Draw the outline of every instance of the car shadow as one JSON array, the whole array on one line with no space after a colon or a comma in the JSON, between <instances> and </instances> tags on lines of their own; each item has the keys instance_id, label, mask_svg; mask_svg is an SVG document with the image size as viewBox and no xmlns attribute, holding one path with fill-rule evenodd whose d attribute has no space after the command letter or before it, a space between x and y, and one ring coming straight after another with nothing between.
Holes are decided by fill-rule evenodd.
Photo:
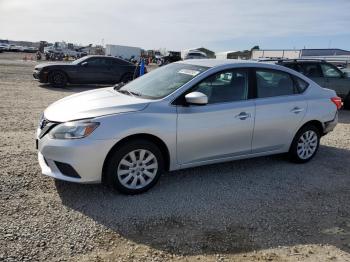
<instances>
[{"instance_id":1,"label":"car shadow","mask_svg":"<svg viewBox=\"0 0 350 262\"><path fill-rule=\"evenodd\" d=\"M338 119L339 123L348 124L350 124L350 110L344 109L343 109L339 111L339 117Z\"/></svg>"},{"instance_id":2,"label":"car shadow","mask_svg":"<svg viewBox=\"0 0 350 262\"><path fill-rule=\"evenodd\" d=\"M345 170L350 170L350 150L321 145L318 155L309 163L301 165L288 162L285 156L281 155L229 162L172 172L164 175L156 187L144 194L133 196L122 195L102 185L80 185L55 180L57 190L64 205L87 216L129 240L171 253L191 255L224 253L231 254L274 247L301 244L331 244L349 252L350 230L350 203L349 198L350 176ZM331 230L338 227L342 230Z\"/></svg>"},{"instance_id":3,"label":"car shadow","mask_svg":"<svg viewBox=\"0 0 350 262\"><path fill-rule=\"evenodd\" d=\"M112 84L105 85L101 84L85 84L67 85L67 86L62 88L54 87L53 87L48 84L39 84L39 87L52 91L59 92L68 92L75 93L92 90L93 89L103 88L113 86Z\"/></svg>"}]
</instances>

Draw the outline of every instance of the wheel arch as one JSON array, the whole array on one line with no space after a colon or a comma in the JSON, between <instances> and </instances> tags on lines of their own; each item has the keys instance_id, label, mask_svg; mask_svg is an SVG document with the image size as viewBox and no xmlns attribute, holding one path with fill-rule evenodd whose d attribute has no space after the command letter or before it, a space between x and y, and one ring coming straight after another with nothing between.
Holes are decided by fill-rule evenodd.
<instances>
[{"instance_id":1,"label":"wheel arch","mask_svg":"<svg viewBox=\"0 0 350 262\"><path fill-rule=\"evenodd\" d=\"M290 150L292 146L296 136L301 129L308 125L312 125L316 127L319 131L321 136L325 135L324 134L324 127L321 121L317 120L309 120L299 127L295 133L291 142L290 141L289 150Z\"/></svg>"},{"instance_id":2,"label":"wheel arch","mask_svg":"<svg viewBox=\"0 0 350 262\"><path fill-rule=\"evenodd\" d=\"M106 168L108 161L114 152L121 146L133 140L140 139L147 140L153 143L158 146L161 151L164 158L164 166L166 171L168 171L170 166L170 155L169 150L167 146L163 140L156 136L151 134L143 133L138 133L140 134L135 134L125 137L117 142L109 151L104 161L102 171L102 182L106 181L105 180Z\"/></svg>"},{"instance_id":3,"label":"wheel arch","mask_svg":"<svg viewBox=\"0 0 350 262\"><path fill-rule=\"evenodd\" d=\"M319 130L321 137L324 133L324 127L321 121L317 120L311 120L309 121L308 121L301 126L298 130L297 132L299 132L300 128L301 129L307 125L312 125L316 127Z\"/></svg>"}]
</instances>

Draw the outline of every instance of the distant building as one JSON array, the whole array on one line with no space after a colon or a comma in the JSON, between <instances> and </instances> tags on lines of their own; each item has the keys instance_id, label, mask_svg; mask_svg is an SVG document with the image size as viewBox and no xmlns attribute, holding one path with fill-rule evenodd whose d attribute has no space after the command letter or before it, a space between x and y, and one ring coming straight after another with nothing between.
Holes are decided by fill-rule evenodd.
<instances>
[{"instance_id":1,"label":"distant building","mask_svg":"<svg viewBox=\"0 0 350 262\"><path fill-rule=\"evenodd\" d=\"M301 50L289 49L282 49L280 50L253 50L252 52L252 56L251 58L256 60L259 59L294 59L301 58Z\"/></svg>"},{"instance_id":2,"label":"distant building","mask_svg":"<svg viewBox=\"0 0 350 262\"><path fill-rule=\"evenodd\" d=\"M302 55L301 55L302 57L313 56L350 56L350 51L339 49L302 49L301 51Z\"/></svg>"},{"instance_id":3,"label":"distant building","mask_svg":"<svg viewBox=\"0 0 350 262\"><path fill-rule=\"evenodd\" d=\"M346 61L350 61L350 51L339 49L284 49L279 50L252 50L252 59L296 59L300 58L319 59L323 59L329 61L333 60Z\"/></svg>"},{"instance_id":4,"label":"distant building","mask_svg":"<svg viewBox=\"0 0 350 262\"><path fill-rule=\"evenodd\" d=\"M247 50L242 50L244 51L231 51L219 52L214 55L216 55L216 59L239 59L246 60L251 58L251 51Z\"/></svg>"}]
</instances>

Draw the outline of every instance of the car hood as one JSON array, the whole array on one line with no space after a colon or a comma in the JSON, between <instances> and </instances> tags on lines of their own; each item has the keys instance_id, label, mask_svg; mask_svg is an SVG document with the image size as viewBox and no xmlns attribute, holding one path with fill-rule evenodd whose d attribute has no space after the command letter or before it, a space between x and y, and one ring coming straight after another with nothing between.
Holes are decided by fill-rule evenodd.
<instances>
[{"instance_id":1,"label":"car hood","mask_svg":"<svg viewBox=\"0 0 350 262\"><path fill-rule=\"evenodd\" d=\"M83 92L66 97L51 104L44 112L45 118L51 121L60 122L65 122L74 120L90 118L107 115L114 114L138 111L145 109L150 102L150 100L135 97L119 93L113 89L113 86L108 88L96 89L94 90Z\"/></svg>"},{"instance_id":2,"label":"car hood","mask_svg":"<svg viewBox=\"0 0 350 262\"><path fill-rule=\"evenodd\" d=\"M63 66L72 65L71 63L67 62L66 63L62 62L58 63L57 62L53 62L51 63L42 63L35 66L35 69L41 69L45 67L52 66Z\"/></svg>"}]
</instances>

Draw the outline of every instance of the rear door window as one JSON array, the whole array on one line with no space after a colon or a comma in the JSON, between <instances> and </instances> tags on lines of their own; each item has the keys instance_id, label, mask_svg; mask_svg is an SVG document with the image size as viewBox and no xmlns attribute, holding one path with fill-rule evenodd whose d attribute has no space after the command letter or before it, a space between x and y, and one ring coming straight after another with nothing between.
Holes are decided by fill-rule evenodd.
<instances>
[{"instance_id":1,"label":"rear door window","mask_svg":"<svg viewBox=\"0 0 350 262\"><path fill-rule=\"evenodd\" d=\"M298 72L302 73L303 71L303 70L299 64L295 63L286 63L282 65Z\"/></svg>"},{"instance_id":2,"label":"rear door window","mask_svg":"<svg viewBox=\"0 0 350 262\"><path fill-rule=\"evenodd\" d=\"M114 59L111 59L112 64L115 66L130 66L133 65L128 62L124 60L120 59L116 59L118 58Z\"/></svg>"},{"instance_id":3,"label":"rear door window","mask_svg":"<svg viewBox=\"0 0 350 262\"><path fill-rule=\"evenodd\" d=\"M304 75L311 78L314 77L323 77L323 75L319 64L317 63L304 63L303 65L302 63L303 73Z\"/></svg>"},{"instance_id":4,"label":"rear door window","mask_svg":"<svg viewBox=\"0 0 350 262\"><path fill-rule=\"evenodd\" d=\"M275 97L277 96L292 95L298 92L295 87L294 81L291 76L287 73L280 71L268 69L256 69L257 93L257 97L260 98Z\"/></svg>"},{"instance_id":5,"label":"rear door window","mask_svg":"<svg viewBox=\"0 0 350 262\"><path fill-rule=\"evenodd\" d=\"M106 66L110 66L111 64L110 59L100 58L96 58L97 57L93 58L90 58L88 61L89 65L94 66L101 67Z\"/></svg>"}]
</instances>

